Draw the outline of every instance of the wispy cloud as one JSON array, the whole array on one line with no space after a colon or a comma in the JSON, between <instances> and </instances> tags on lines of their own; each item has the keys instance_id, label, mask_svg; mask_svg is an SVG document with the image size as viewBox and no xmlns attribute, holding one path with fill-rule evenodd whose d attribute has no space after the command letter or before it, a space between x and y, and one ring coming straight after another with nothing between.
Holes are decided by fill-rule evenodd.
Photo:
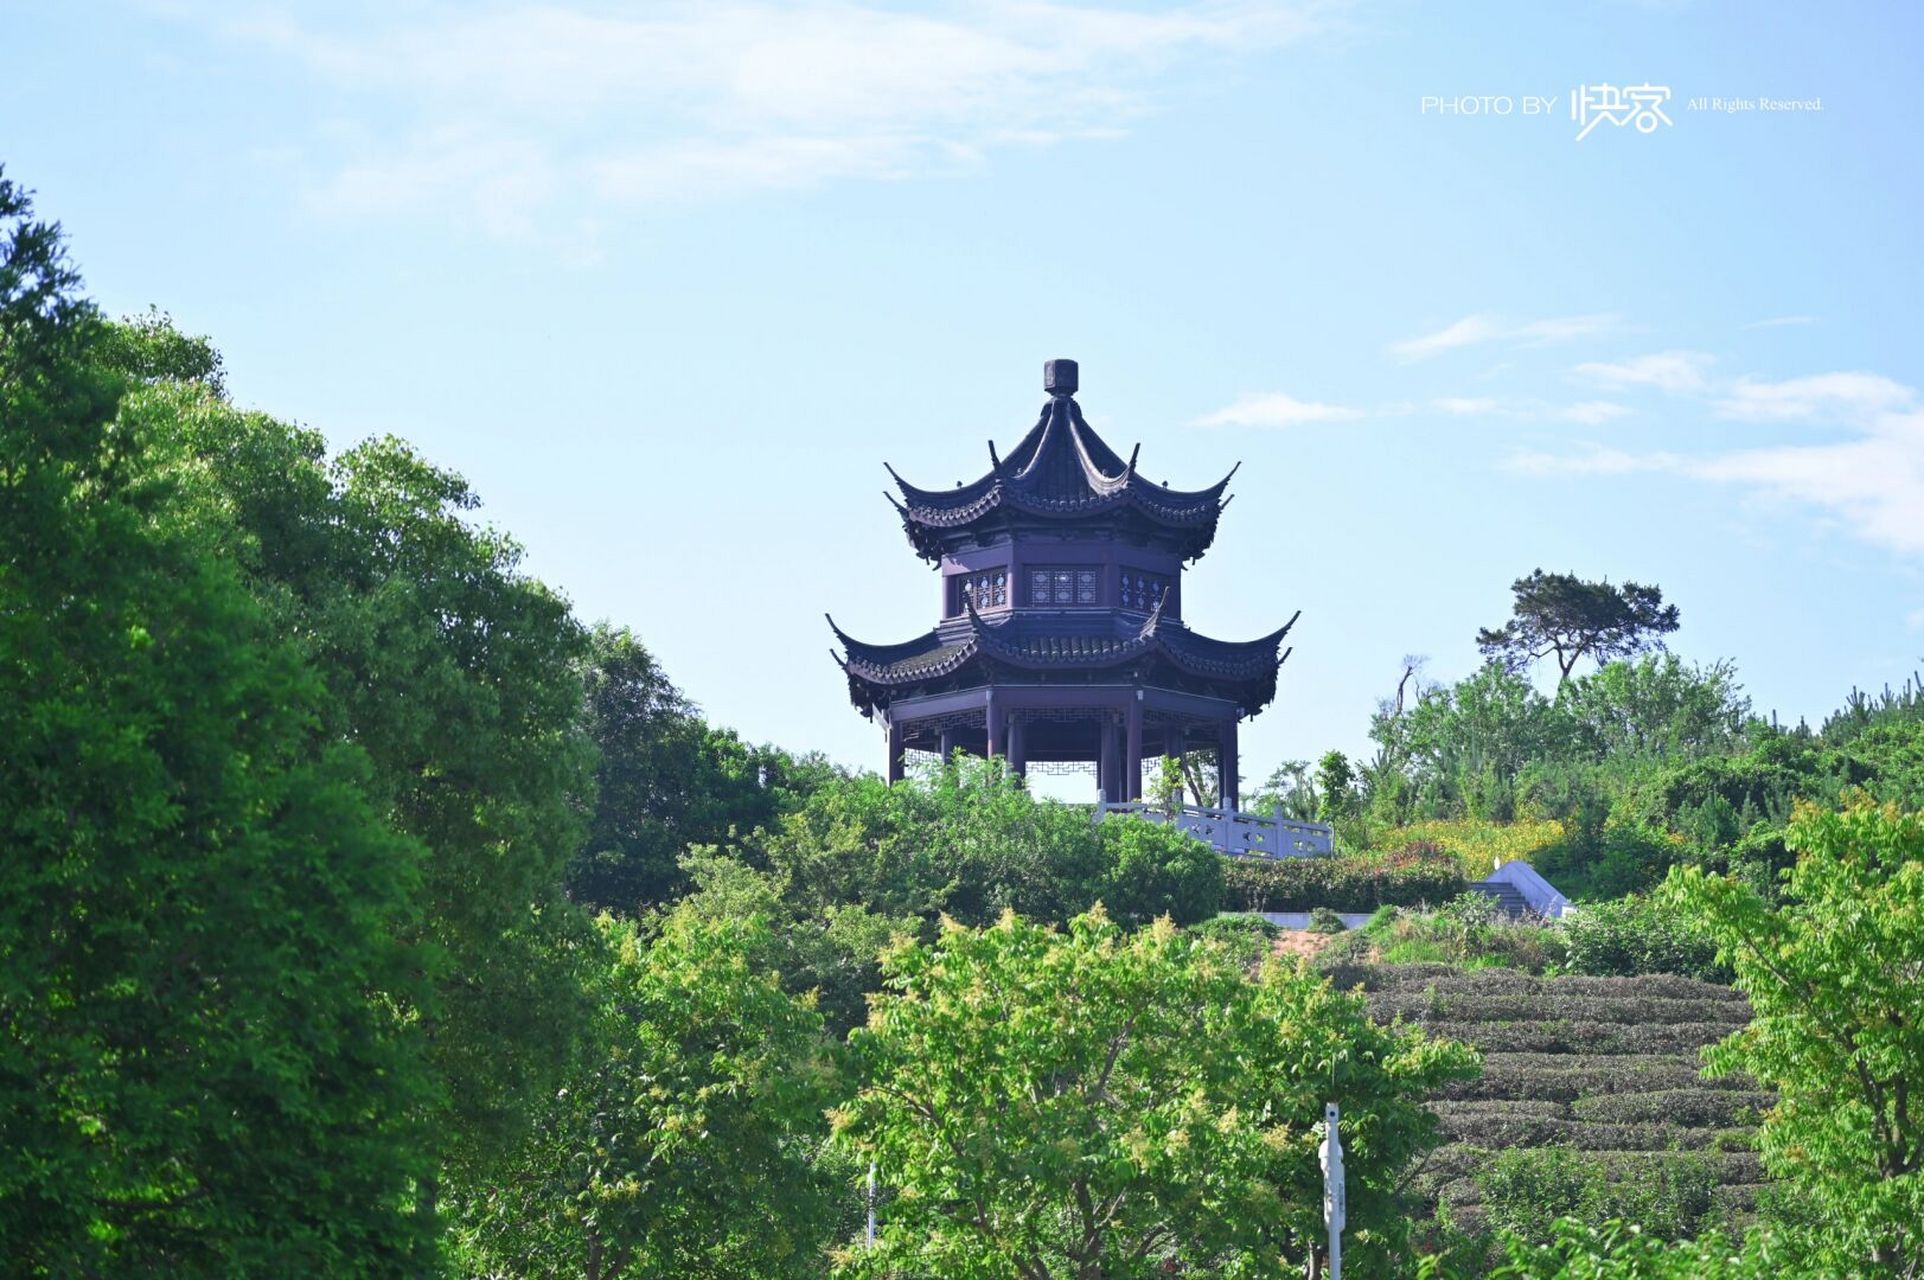
<instances>
[{"instance_id":1,"label":"wispy cloud","mask_svg":"<svg viewBox=\"0 0 1924 1280\"><path fill-rule=\"evenodd\" d=\"M1206 427L1229 426L1281 428L1355 420L1366 416L1361 409L1328 403L1300 401L1285 393L1276 392L1244 395L1228 406L1193 420L1190 425Z\"/></svg>"},{"instance_id":2,"label":"wispy cloud","mask_svg":"<svg viewBox=\"0 0 1924 1280\"><path fill-rule=\"evenodd\" d=\"M1588 362L1577 365L1573 372L1577 378L1606 388L1617 389L1648 387L1672 393L1687 393L1701 391L1708 385L1706 371L1713 358L1703 353L1688 351L1667 351L1642 356L1619 362Z\"/></svg>"},{"instance_id":3,"label":"wispy cloud","mask_svg":"<svg viewBox=\"0 0 1924 1280\"><path fill-rule=\"evenodd\" d=\"M995 150L1113 136L1151 108L1168 80L1200 65L1281 47L1310 35L1333 4L1198 3L1164 10L984 0L917 15L876 0L814 5L733 0L688 1L632 9L544 4L396 9L393 20L349 33L322 16L205 17L228 38L280 57L322 86L329 124L300 143L315 207L358 214L406 211L453 214L499 233L528 229L557 207L697 200L853 178L884 179L979 163Z\"/></svg>"},{"instance_id":4,"label":"wispy cloud","mask_svg":"<svg viewBox=\"0 0 1924 1280\"><path fill-rule=\"evenodd\" d=\"M1543 319L1518 323L1478 314L1468 315L1437 331L1391 344L1387 351L1395 360L1407 363L1430 358L1454 350L1497 342L1515 346L1541 346L1608 332L1619 326L1622 318L1612 313L1595 314Z\"/></svg>"},{"instance_id":5,"label":"wispy cloud","mask_svg":"<svg viewBox=\"0 0 1924 1280\"><path fill-rule=\"evenodd\" d=\"M1442 397L1433 401L1434 408L1450 416L1491 416L1507 412L1502 402L1495 397Z\"/></svg>"},{"instance_id":6,"label":"wispy cloud","mask_svg":"<svg viewBox=\"0 0 1924 1280\"><path fill-rule=\"evenodd\" d=\"M1854 371L1829 373L1778 381L1739 379L1715 406L1719 416L1750 421L1862 421L1903 408L1914 402L1914 390L1881 375Z\"/></svg>"},{"instance_id":7,"label":"wispy cloud","mask_svg":"<svg viewBox=\"0 0 1924 1280\"><path fill-rule=\"evenodd\" d=\"M1506 461L1507 469L1525 474L1577 476L1618 476L1643 472L1677 471L1683 464L1683 460L1669 453L1635 454L1620 450L1592 446L1586 450L1571 454L1557 454L1534 452L1515 455Z\"/></svg>"},{"instance_id":8,"label":"wispy cloud","mask_svg":"<svg viewBox=\"0 0 1924 1280\"><path fill-rule=\"evenodd\" d=\"M1596 447L1569 454L1527 453L1510 458L1508 468L1525 474L1616 476L1652 472L1672 473L1705 482L1738 486L1760 495L1822 511L1866 541L1906 554L1924 553L1924 413L1912 388L1878 375L1847 371L1779 382L1739 380L1738 391L1715 406L1722 417L1819 422L1855 432L1842 441L1745 449L1695 456L1664 452L1640 454Z\"/></svg>"},{"instance_id":9,"label":"wispy cloud","mask_svg":"<svg viewBox=\"0 0 1924 1280\"><path fill-rule=\"evenodd\" d=\"M1594 426L1628 416L1632 411L1624 405L1609 401L1593 400L1569 405L1558 411L1556 416L1562 420Z\"/></svg>"}]
</instances>

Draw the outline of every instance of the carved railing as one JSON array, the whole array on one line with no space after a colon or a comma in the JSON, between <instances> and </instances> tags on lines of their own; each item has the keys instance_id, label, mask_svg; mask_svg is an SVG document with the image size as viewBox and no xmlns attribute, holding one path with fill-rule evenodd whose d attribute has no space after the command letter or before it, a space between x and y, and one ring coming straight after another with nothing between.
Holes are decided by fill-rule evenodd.
<instances>
[{"instance_id":1,"label":"carved railing","mask_svg":"<svg viewBox=\"0 0 1924 1280\"><path fill-rule=\"evenodd\" d=\"M1139 802L1097 803L1096 820L1113 813L1133 814L1152 821L1171 823L1227 855L1271 858L1325 856L1333 853L1333 831L1328 825L1289 819L1280 809L1269 815L1230 809L1191 805L1169 807Z\"/></svg>"}]
</instances>

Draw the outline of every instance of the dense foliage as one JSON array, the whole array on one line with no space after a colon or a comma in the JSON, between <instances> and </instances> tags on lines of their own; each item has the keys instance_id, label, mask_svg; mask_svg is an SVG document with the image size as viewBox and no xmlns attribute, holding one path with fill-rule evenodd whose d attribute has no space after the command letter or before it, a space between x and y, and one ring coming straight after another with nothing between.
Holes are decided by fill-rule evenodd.
<instances>
[{"instance_id":1,"label":"dense foliage","mask_svg":"<svg viewBox=\"0 0 1924 1280\"><path fill-rule=\"evenodd\" d=\"M418 931L431 852L386 824L369 795L377 769L367 748L332 730L328 688L225 551L231 526L201 510L185 486L165 479L150 432L116 412L129 381L99 357L105 326L79 301L53 229L32 221L25 198L0 178L0 739L0 816L8 855L0 865L0 1116L0 1249L14 1274L410 1274L427 1266L433 1225L408 1207L414 1181L432 1170L417 1113L433 1099L423 1045L398 1014L440 1015L432 983L445 961Z\"/></svg>"},{"instance_id":2,"label":"dense foliage","mask_svg":"<svg viewBox=\"0 0 1924 1280\"><path fill-rule=\"evenodd\" d=\"M1761 1149L1768 1167L1792 1189L1800 1223L1822 1239L1818 1252L1836 1268L1860 1275L1913 1276L1924 1270L1924 1115L1913 1096L1924 1084L1924 816L1858 802L1842 812L1803 808L1790 825L1786 841L1799 856L1785 884L1786 905L1776 908L1742 882L1684 868L1667 884L1668 895L1699 918L1754 1007L1755 1017L1706 1055L1714 1070L1746 1072L1780 1094L1764 1123Z\"/></svg>"},{"instance_id":3,"label":"dense foliage","mask_svg":"<svg viewBox=\"0 0 1924 1280\"><path fill-rule=\"evenodd\" d=\"M813 1159L822 1111L839 1096L839 1075L819 1014L781 990L779 975L765 967L772 938L758 917L713 920L679 910L646 939L630 924L603 918L608 963L595 979L596 1017L577 1072L534 1112L533 1136L495 1177L462 1193L454 1207L454 1251L464 1270L490 1276L621 1278L818 1276L838 1216L832 1175Z\"/></svg>"},{"instance_id":4,"label":"dense foliage","mask_svg":"<svg viewBox=\"0 0 1924 1280\"><path fill-rule=\"evenodd\" d=\"M1245 1277L1293 1275L1319 1245L1321 1210L1316 1123L1327 1100L1341 1103L1349 1149L1349 1209L1354 1275L1391 1272L1406 1227L1395 1185L1406 1163L1433 1142L1434 1120L1420 1105L1421 1093L1474 1068L1467 1050L1371 1022L1361 1000L1338 992L1299 968L1272 964L1252 983L1235 954L1161 923L1131 934L1096 912L1057 932L1009 916L984 931L950 925L934 945L909 944L889 953L887 992L851 1043L862 1073L861 1094L837 1122L844 1139L875 1160L895 1194L884 1212L881 1247L849 1259L849 1274L1109 1280L1177 1272Z\"/></svg>"},{"instance_id":5,"label":"dense foliage","mask_svg":"<svg viewBox=\"0 0 1924 1280\"><path fill-rule=\"evenodd\" d=\"M1304 912L1320 907L1343 912L1368 912L1385 905L1408 906L1444 903L1463 892L1465 881L1456 862L1419 851L1381 857L1357 856L1273 861L1246 859L1229 862L1222 872L1223 895L1227 904L1235 910L1265 912Z\"/></svg>"}]
</instances>

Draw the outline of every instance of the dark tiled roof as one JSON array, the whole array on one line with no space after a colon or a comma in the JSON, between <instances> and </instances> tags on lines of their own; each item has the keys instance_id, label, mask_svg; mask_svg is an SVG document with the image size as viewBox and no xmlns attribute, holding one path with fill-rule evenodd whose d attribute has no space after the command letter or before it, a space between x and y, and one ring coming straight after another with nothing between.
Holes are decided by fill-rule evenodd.
<instances>
[{"instance_id":1,"label":"dark tiled roof","mask_svg":"<svg viewBox=\"0 0 1924 1280\"><path fill-rule=\"evenodd\" d=\"M1064 671L1124 666L1139 660L1160 660L1189 675L1234 686L1235 694L1253 710L1273 699L1277 669L1288 654L1279 654L1281 643L1296 619L1269 635L1247 642L1224 641L1201 635L1176 622L1164 620L1159 609L1143 622L1105 611L1082 617L1059 614L1014 614L991 623L970 610L965 628L936 629L903 644L877 645L858 641L829 622L846 655L836 657L850 678L852 696L860 707L886 704L889 692L942 680L977 662L1035 671Z\"/></svg>"},{"instance_id":2,"label":"dark tiled roof","mask_svg":"<svg viewBox=\"0 0 1924 1280\"><path fill-rule=\"evenodd\" d=\"M921 489L889 470L903 496L896 504L912 542L925 558L937 559L943 551L945 531L964 530L999 510L1064 520L1132 513L1169 532L1186 558L1202 554L1213 539L1230 476L1200 492L1176 490L1146 480L1136 473L1134 454L1125 462L1088 426L1073 396L1056 394L1045 406L1037 423L1005 459L992 455L992 469L976 481L948 490Z\"/></svg>"}]
</instances>

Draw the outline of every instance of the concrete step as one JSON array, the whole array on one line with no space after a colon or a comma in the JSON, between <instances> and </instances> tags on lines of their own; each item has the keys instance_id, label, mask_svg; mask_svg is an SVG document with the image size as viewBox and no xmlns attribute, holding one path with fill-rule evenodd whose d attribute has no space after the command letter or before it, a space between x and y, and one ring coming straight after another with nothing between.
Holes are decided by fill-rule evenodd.
<instances>
[{"instance_id":1,"label":"concrete step","mask_svg":"<svg viewBox=\"0 0 1924 1280\"><path fill-rule=\"evenodd\" d=\"M1471 883L1468 887L1471 891L1479 892L1493 899L1501 912L1511 917L1520 917L1529 911L1528 903L1514 885L1503 882L1480 881Z\"/></svg>"}]
</instances>

